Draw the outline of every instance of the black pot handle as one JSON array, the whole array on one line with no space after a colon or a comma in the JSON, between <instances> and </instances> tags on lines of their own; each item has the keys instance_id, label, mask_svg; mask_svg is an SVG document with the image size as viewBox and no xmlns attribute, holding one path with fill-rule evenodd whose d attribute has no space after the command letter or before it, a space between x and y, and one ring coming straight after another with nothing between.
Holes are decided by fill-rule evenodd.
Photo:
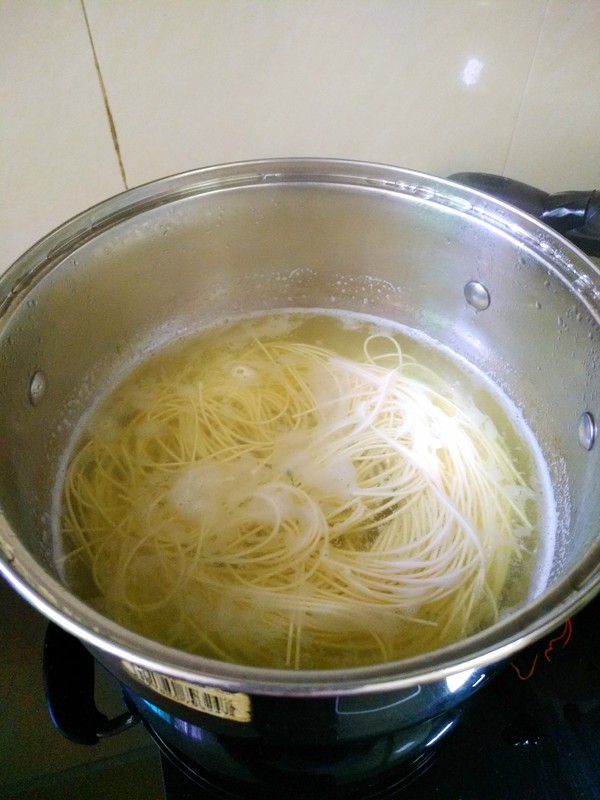
<instances>
[{"instance_id":1,"label":"black pot handle","mask_svg":"<svg viewBox=\"0 0 600 800\"><path fill-rule=\"evenodd\" d=\"M470 172L461 172L449 176L449 180L489 194L534 216L567 238L588 255L600 257L600 191L568 191L551 194L515 180L494 174Z\"/></svg>"},{"instance_id":2,"label":"black pot handle","mask_svg":"<svg viewBox=\"0 0 600 800\"><path fill-rule=\"evenodd\" d=\"M133 712L129 710L111 720L97 709L94 696L95 674L95 663L93 657L79 640L51 622L47 628L44 644L43 664L44 686L49 713L54 724L67 739L79 744L91 745L96 744L102 739L116 734L131 727L139 721L139 717Z\"/></svg>"}]
</instances>

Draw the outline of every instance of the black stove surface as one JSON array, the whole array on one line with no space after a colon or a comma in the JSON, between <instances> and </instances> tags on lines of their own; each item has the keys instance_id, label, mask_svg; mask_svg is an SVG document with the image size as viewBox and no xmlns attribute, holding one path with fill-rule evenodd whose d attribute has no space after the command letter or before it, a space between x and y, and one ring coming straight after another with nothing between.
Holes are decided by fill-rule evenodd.
<instances>
[{"instance_id":1,"label":"black stove surface","mask_svg":"<svg viewBox=\"0 0 600 800\"><path fill-rule=\"evenodd\" d=\"M416 766L413 774L396 773L378 785L364 785L359 794L349 788L339 797L375 800L426 800L433 798L452 800L600 800L600 664L598 642L598 621L600 598L595 599L561 630L525 650L486 688L470 700L465 710L465 717L436 750L426 753ZM186 773L187 765L174 766L172 760L162 755L165 800L265 799L272 797L267 786L260 792L233 785L215 784L194 765L194 781Z\"/></svg>"}]
</instances>

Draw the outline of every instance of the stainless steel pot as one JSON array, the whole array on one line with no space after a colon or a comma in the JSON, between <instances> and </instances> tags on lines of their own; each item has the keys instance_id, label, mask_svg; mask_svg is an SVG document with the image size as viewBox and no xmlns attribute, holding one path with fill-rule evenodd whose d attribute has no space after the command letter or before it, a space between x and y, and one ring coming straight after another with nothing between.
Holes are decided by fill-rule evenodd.
<instances>
[{"instance_id":1,"label":"stainless steel pot","mask_svg":"<svg viewBox=\"0 0 600 800\"><path fill-rule=\"evenodd\" d=\"M412 755L452 726L451 710L483 683L497 663L556 628L593 596L600 586L600 443L593 446L600 407L600 276L596 267L575 247L530 216L467 187L407 170L354 162L301 159L240 163L186 173L131 190L84 212L43 239L14 264L0 281L0 570L17 591L45 615L79 639L122 681L133 704L140 707L159 735L172 736L185 725L234 739L326 745L406 732L392 762ZM124 629L92 609L61 584L54 561L57 492L73 432L99 393L150 349L205 322L245 311L285 307L344 308L397 320L442 342L492 377L520 408L543 449L558 503L558 537L548 583L539 595L485 632L436 652L394 663L346 670L315 672L279 671L221 663L165 647ZM192 734L176 744L193 751L199 744Z\"/></svg>"}]
</instances>

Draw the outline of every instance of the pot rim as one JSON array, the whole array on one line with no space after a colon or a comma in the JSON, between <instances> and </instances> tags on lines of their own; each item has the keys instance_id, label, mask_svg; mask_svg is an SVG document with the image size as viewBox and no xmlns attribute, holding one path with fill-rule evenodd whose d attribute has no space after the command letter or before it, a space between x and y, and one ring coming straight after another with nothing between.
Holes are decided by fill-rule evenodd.
<instances>
[{"instance_id":1,"label":"pot rim","mask_svg":"<svg viewBox=\"0 0 600 800\"><path fill-rule=\"evenodd\" d=\"M269 695L322 696L390 690L441 680L455 673L477 669L503 660L554 630L600 592L600 540L596 540L583 559L548 590L481 633L435 651L400 661L347 669L310 671L268 669L217 661L162 645L120 626L85 604L42 568L8 526L0 508L0 571L16 591L41 613L95 649L144 668L195 683L231 690ZM249 186L291 183L347 184L415 197L421 202L445 205L464 215L475 217L501 234L518 240L521 246L535 252L600 322L600 271L575 246L536 219L481 192L420 172L375 163L335 159L298 158L245 161L192 170L156 180L113 196L64 223L35 244L0 277L0 337L12 310L21 302L31 288L77 247L129 218L186 197Z\"/></svg>"}]
</instances>

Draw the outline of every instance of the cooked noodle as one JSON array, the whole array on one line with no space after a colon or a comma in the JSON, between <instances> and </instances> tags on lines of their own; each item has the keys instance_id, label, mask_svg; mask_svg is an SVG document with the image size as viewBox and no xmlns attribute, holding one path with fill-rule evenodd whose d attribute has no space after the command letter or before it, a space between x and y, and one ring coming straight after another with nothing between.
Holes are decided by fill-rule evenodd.
<instances>
[{"instance_id":1,"label":"cooked noodle","mask_svg":"<svg viewBox=\"0 0 600 800\"><path fill-rule=\"evenodd\" d=\"M520 559L522 537L533 528L527 505L534 495L519 473L493 423L470 402L459 404L449 383L405 353L392 336L366 336L361 359L356 361L314 344L263 337L199 357L191 349L185 359L139 374L98 417L69 467L65 483L63 528L67 543L66 575L87 569L96 603L118 622L168 644L219 659L256 665L305 669L346 667L411 656L459 639L496 621L510 569Z\"/></svg>"}]
</instances>

